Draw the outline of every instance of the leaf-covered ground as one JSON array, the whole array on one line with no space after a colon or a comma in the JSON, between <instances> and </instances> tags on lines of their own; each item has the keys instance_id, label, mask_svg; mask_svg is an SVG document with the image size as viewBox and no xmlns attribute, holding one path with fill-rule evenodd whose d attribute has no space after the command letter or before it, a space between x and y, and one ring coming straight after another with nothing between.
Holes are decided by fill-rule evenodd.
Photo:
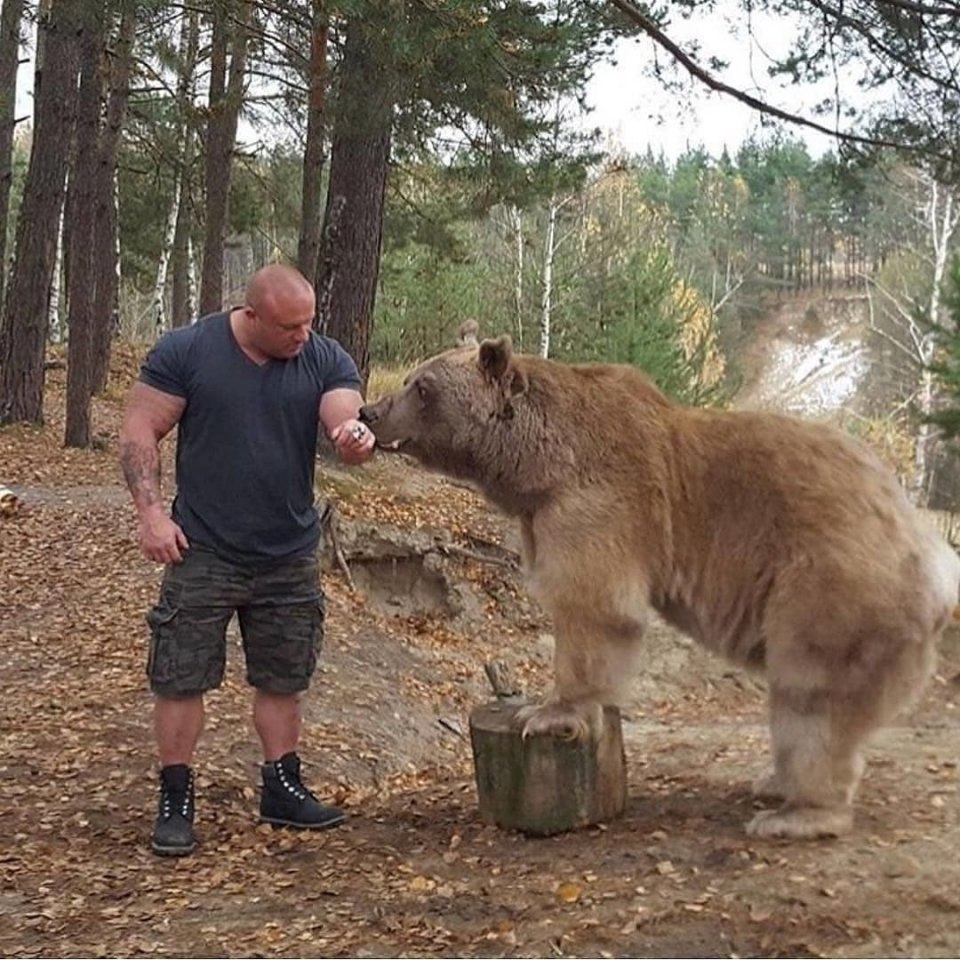
<instances>
[{"instance_id":1,"label":"leaf-covered ground","mask_svg":"<svg viewBox=\"0 0 960 960\"><path fill-rule=\"evenodd\" d=\"M137 553L133 516L116 465L115 438L121 397L137 365L133 353L120 354L108 394L95 405L100 450L76 452L62 449L62 371L50 371L47 427L0 429L0 481L23 494L24 508L0 522L0 952L10 956L954 956L960 951L960 824L957 817L958 641L948 639L937 681L913 716L877 739L862 791L855 834L839 842L794 845L747 840L741 827L755 809L747 787L766 762L761 689L664 630L651 637L649 667L624 722L631 788L626 816L603 826L538 841L498 830L479 821L467 734L468 710L488 696L482 663L494 656L510 660L529 690L544 684L550 655L545 624L529 609L509 568L461 559L452 567L479 599L463 616L375 612L335 569L328 574L328 638L323 667L305 703L304 759L314 788L346 806L352 817L342 829L318 835L277 832L256 825L258 761L239 652L233 645L226 684L209 699L208 723L197 759L199 849L193 857L167 861L150 854L148 841L157 793L148 696L144 681L145 611L155 597L160 570ZM431 479L396 459L320 482L343 516L450 532L466 545L508 539L503 523L467 490Z\"/></svg>"}]
</instances>

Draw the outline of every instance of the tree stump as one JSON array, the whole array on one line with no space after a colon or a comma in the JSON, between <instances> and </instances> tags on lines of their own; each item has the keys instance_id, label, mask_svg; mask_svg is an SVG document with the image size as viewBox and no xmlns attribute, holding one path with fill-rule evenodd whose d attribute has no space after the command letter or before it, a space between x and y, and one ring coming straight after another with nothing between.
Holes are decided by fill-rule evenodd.
<instances>
[{"instance_id":1,"label":"tree stump","mask_svg":"<svg viewBox=\"0 0 960 960\"><path fill-rule=\"evenodd\" d=\"M500 700L481 705L471 712L470 723L480 815L484 822L534 835L545 836L612 819L622 814L626 803L626 769L619 710L615 707L604 708L602 735L597 741L569 741L542 735L524 738L511 721L521 703Z\"/></svg>"}]
</instances>

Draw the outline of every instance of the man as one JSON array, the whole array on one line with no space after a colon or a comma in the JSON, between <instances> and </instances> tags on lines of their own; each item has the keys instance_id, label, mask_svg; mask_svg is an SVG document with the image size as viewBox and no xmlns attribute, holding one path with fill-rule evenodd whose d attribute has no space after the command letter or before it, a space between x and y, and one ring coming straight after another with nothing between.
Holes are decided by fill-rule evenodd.
<instances>
[{"instance_id":1,"label":"man","mask_svg":"<svg viewBox=\"0 0 960 960\"><path fill-rule=\"evenodd\" d=\"M152 846L157 855L187 855L195 849L193 754L204 724L204 693L219 686L224 674L227 623L236 611L243 641L248 682L254 687L253 721L263 749L261 821L298 828L324 829L344 822L343 811L320 803L302 783L297 752L301 728L299 696L308 686L323 637L324 602L315 555L321 531L312 493L318 422L323 425L343 463L360 464L373 455L374 437L356 418L362 399L356 365L336 342L311 332L316 297L308 281L292 267L272 264L255 273L248 283L244 305L164 335L149 354L130 393L120 436L120 461L139 516L139 541L146 557L166 565L159 601L148 615L151 637L147 668L154 699L154 728L159 753L161 793ZM171 516L161 502L159 443L177 425L176 495Z\"/></svg>"}]
</instances>

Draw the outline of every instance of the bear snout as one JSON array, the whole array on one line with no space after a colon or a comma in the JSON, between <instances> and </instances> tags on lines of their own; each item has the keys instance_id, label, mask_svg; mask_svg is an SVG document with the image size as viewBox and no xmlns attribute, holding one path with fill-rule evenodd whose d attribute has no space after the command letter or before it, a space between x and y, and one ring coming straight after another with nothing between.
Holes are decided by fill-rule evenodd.
<instances>
[{"instance_id":1,"label":"bear snout","mask_svg":"<svg viewBox=\"0 0 960 960\"><path fill-rule=\"evenodd\" d=\"M366 406L361 407L358 414L358 419L363 423L369 425L373 424L377 419L377 415L372 406L364 405Z\"/></svg>"}]
</instances>

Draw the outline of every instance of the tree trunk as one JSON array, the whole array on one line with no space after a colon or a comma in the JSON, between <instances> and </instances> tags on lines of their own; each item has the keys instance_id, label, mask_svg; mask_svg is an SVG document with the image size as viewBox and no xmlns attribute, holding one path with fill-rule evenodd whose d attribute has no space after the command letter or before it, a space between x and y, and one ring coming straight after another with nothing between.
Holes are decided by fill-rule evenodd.
<instances>
[{"instance_id":1,"label":"tree trunk","mask_svg":"<svg viewBox=\"0 0 960 960\"><path fill-rule=\"evenodd\" d=\"M181 140L179 147L177 203L171 264L172 282L171 309L171 324L174 328L188 325L193 318L194 309L190 259L191 255L190 240L194 151L195 136L193 123L195 75L199 37L199 22L197 10L184 10L181 29L179 75L177 93Z\"/></svg>"},{"instance_id":2,"label":"tree trunk","mask_svg":"<svg viewBox=\"0 0 960 960\"><path fill-rule=\"evenodd\" d=\"M553 269L555 254L556 225L559 206L555 193L549 200L547 229L544 244L544 257L542 277L539 355L544 358L549 358L552 325Z\"/></svg>"},{"instance_id":3,"label":"tree trunk","mask_svg":"<svg viewBox=\"0 0 960 960\"><path fill-rule=\"evenodd\" d=\"M916 443L915 460L918 487L917 504L924 507L930 505L935 487L935 475L938 432L929 419L940 404L938 382L929 365L933 362L937 342L935 332L929 331L922 336L919 345L921 364L919 407L922 418ZM932 287L927 310L930 325L941 326L942 289L951 250L951 241L960 219L954 209L954 197L951 190L933 180L929 184L928 212L927 219L933 256L933 268Z\"/></svg>"},{"instance_id":4,"label":"tree trunk","mask_svg":"<svg viewBox=\"0 0 960 960\"><path fill-rule=\"evenodd\" d=\"M86 14L80 41L81 60L76 123L76 161L70 181L70 207L73 219L69 236L71 249L68 289L68 343L65 446L84 448L90 446L90 401L92 393L93 360L92 355L96 274L94 255L98 198L98 147L100 131L100 110L102 95L102 66L105 13L102 4L86 4Z\"/></svg>"},{"instance_id":5,"label":"tree trunk","mask_svg":"<svg viewBox=\"0 0 960 960\"><path fill-rule=\"evenodd\" d=\"M329 184L324 222L324 238L317 278L319 329L339 342L353 357L365 387L369 371L369 352L381 249L386 181L392 134L392 85L369 52L363 26L355 19L348 26L340 78L339 107L334 127ZM328 245L334 232L326 229L341 209L332 250Z\"/></svg>"},{"instance_id":6,"label":"tree trunk","mask_svg":"<svg viewBox=\"0 0 960 960\"><path fill-rule=\"evenodd\" d=\"M524 242L522 212L519 207L514 206L510 208L510 219L513 227L516 250L516 257L514 275L514 306L515 312L518 349L523 353L524 347Z\"/></svg>"},{"instance_id":7,"label":"tree trunk","mask_svg":"<svg viewBox=\"0 0 960 960\"><path fill-rule=\"evenodd\" d=\"M229 192L239 111L242 103L249 21L253 5L247 0L240 0L235 4L228 4L221 1L216 3L211 51L211 69L205 170L206 216L200 298L200 313L205 314L221 309L223 299L223 261L224 243L229 211ZM239 7L237 18L231 21L228 10L233 7ZM228 48L231 52L228 77L227 65Z\"/></svg>"},{"instance_id":8,"label":"tree trunk","mask_svg":"<svg viewBox=\"0 0 960 960\"><path fill-rule=\"evenodd\" d=\"M537 836L547 836L614 819L624 812L627 796L626 767L619 710L615 707L604 707L602 728L597 739L573 741L542 735L525 738L515 723L515 714L524 703L503 699L478 706L472 710L469 717L480 818L487 823Z\"/></svg>"},{"instance_id":9,"label":"tree trunk","mask_svg":"<svg viewBox=\"0 0 960 960\"><path fill-rule=\"evenodd\" d=\"M48 324L47 339L54 344L60 344L66 339L67 335L66 325L63 321L62 303L61 291L63 286L65 233L66 229L65 203L61 208L57 230L57 240L47 308Z\"/></svg>"},{"instance_id":10,"label":"tree trunk","mask_svg":"<svg viewBox=\"0 0 960 960\"><path fill-rule=\"evenodd\" d=\"M175 236L179 195L182 184L178 184L176 193L170 208L165 229L161 248L150 311L152 318L155 336L159 337L166 329L165 310L165 299L166 282L173 244L175 240Z\"/></svg>"},{"instance_id":11,"label":"tree trunk","mask_svg":"<svg viewBox=\"0 0 960 960\"><path fill-rule=\"evenodd\" d=\"M176 215L170 259L172 279L171 304L171 327L176 328L189 325L194 313L191 281L190 248L190 219L189 181L184 170L178 183Z\"/></svg>"},{"instance_id":12,"label":"tree trunk","mask_svg":"<svg viewBox=\"0 0 960 960\"><path fill-rule=\"evenodd\" d=\"M102 392L106 386L110 363L111 342L119 323L118 311L119 263L116 175L121 135L127 108L136 24L135 6L125 4L114 49L107 62L107 101L104 127L100 131L97 157L95 240L94 246L95 276L94 325L92 347L92 389L94 393Z\"/></svg>"},{"instance_id":13,"label":"tree trunk","mask_svg":"<svg viewBox=\"0 0 960 960\"><path fill-rule=\"evenodd\" d=\"M54 263L67 162L69 137L75 121L78 59L78 36L82 22L83 0L59 0L41 9L38 30L38 54L34 88L35 104L34 136L16 236L15 264L6 287L4 321L0 345L0 422L43 422L44 354L48 320L47 310Z\"/></svg>"},{"instance_id":14,"label":"tree trunk","mask_svg":"<svg viewBox=\"0 0 960 960\"><path fill-rule=\"evenodd\" d=\"M12 147L15 122L16 81L19 57L20 24L25 0L3 0L0 16L0 312L2 312L4 283L6 268L6 243L12 175Z\"/></svg>"},{"instance_id":15,"label":"tree trunk","mask_svg":"<svg viewBox=\"0 0 960 960\"><path fill-rule=\"evenodd\" d=\"M312 278L317 274L322 226L321 179L324 160L324 119L326 98L328 25L325 0L313 0L313 10L307 122L302 185L302 201L300 231L298 246L298 267L305 277Z\"/></svg>"}]
</instances>

